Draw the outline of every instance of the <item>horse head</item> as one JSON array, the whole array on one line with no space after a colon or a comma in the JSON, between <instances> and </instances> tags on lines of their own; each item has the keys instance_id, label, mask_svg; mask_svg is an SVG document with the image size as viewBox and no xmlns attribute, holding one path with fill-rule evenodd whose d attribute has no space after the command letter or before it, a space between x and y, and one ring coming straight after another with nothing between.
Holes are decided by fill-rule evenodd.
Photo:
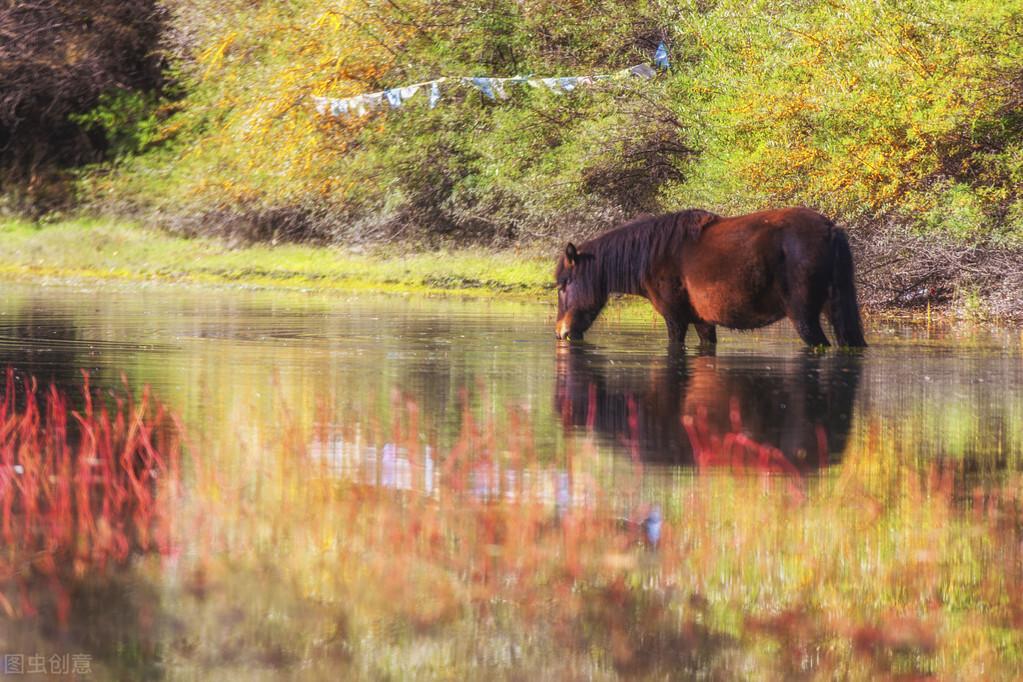
<instances>
[{"instance_id":1,"label":"horse head","mask_svg":"<svg viewBox=\"0 0 1023 682\"><path fill-rule=\"evenodd\" d=\"M568 243L564 255L559 258L555 274L558 292L558 311L555 334L558 339L569 340L580 340L595 320L607 301L608 295L606 290L601 284L597 260L593 254L579 252L573 243Z\"/></svg>"}]
</instances>

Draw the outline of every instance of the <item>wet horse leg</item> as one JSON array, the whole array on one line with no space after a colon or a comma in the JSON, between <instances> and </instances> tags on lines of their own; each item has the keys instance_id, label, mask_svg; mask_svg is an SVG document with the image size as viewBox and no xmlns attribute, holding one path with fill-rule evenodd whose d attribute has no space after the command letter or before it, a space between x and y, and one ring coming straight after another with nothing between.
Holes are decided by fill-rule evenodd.
<instances>
[{"instance_id":1,"label":"wet horse leg","mask_svg":"<svg viewBox=\"0 0 1023 682\"><path fill-rule=\"evenodd\" d=\"M797 281L795 286L790 285L786 300L786 314L793 324L798 335L809 347L828 347L830 343L821 326L820 317L824 304L824 295L813 293L819 289L814 287L807 277L802 281Z\"/></svg>"},{"instance_id":2,"label":"wet horse leg","mask_svg":"<svg viewBox=\"0 0 1023 682\"><path fill-rule=\"evenodd\" d=\"M648 298L655 309L664 319L668 333L670 346L683 348L690 318L688 311L688 304L682 292L668 283L662 283L661 286L648 289L649 293Z\"/></svg>"},{"instance_id":3,"label":"wet horse leg","mask_svg":"<svg viewBox=\"0 0 1023 682\"><path fill-rule=\"evenodd\" d=\"M820 319L828 294L830 275L828 266L830 262L828 241L792 233L783 240L783 255L781 276L779 280L785 315L791 320L800 338L810 347L826 347L830 344L821 326Z\"/></svg>"},{"instance_id":4,"label":"wet horse leg","mask_svg":"<svg viewBox=\"0 0 1023 682\"><path fill-rule=\"evenodd\" d=\"M700 339L701 346L714 346L717 342L716 329L714 325L712 324L701 322L694 322L694 326Z\"/></svg>"},{"instance_id":5,"label":"wet horse leg","mask_svg":"<svg viewBox=\"0 0 1023 682\"><path fill-rule=\"evenodd\" d=\"M797 333L800 337L808 346L815 347L826 347L831 345L823 331L820 322L819 317L807 316L792 317L792 321Z\"/></svg>"},{"instance_id":6,"label":"wet horse leg","mask_svg":"<svg viewBox=\"0 0 1023 682\"><path fill-rule=\"evenodd\" d=\"M684 347L685 338L687 333L688 324L688 320L681 320L675 315L669 312L668 314L662 313L667 327L670 344Z\"/></svg>"}]
</instances>

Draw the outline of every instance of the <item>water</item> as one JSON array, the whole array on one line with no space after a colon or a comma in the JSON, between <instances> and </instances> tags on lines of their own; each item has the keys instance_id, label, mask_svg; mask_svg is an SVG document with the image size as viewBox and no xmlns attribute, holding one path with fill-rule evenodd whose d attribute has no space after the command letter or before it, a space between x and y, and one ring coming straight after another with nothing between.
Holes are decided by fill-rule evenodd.
<instances>
[{"instance_id":1,"label":"water","mask_svg":"<svg viewBox=\"0 0 1023 682\"><path fill-rule=\"evenodd\" d=\"M0 364L68 391L79 410L83 369L102 398L147 387L181 419L187 440L180 495L167 503L174 537L158 551L138 546L120 562L78 562L53 548L70 601L70 617L48 608L46 580L6 580L5 652L86 656L93 671L104 677L398 676L465 677L745 676L752 669L773 676L962 671L975 647L950 636L949 620L976 607L987 619L965 634L992 644L986 666L1011 671L1018 662L1015 617L1015 504L1023 443L1023 365L1019 330L873 323L865 353L808 353L784 324L756 333L723 332L715 355L667 354L663 329L647 312L610 310L582 344L560 345L553 339L552 308L536 304L216 291L178 287L73 288L6 284L0 310ZM1013 566L995 587L978 567L993 561ZM998 608L973 604L1001 592Z\"/></svg>"}]
</instances>

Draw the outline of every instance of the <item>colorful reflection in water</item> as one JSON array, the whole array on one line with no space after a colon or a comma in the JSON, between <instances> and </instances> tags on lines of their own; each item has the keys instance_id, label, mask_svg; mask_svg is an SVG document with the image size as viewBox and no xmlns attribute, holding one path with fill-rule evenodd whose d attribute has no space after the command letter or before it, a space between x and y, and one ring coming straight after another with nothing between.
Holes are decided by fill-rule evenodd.
<instances>
[{"instance_id":1,"label":"colorful reflection in water","mask_svg":"<svg viewBox=\"0 0 1023 682\"><path fill-rule=\"evenodd\" d=\"M609 317L587 345L555 345L542 307L455 302L281 300L267 295L169 291L82 293L10 287L0 320L0 360L16 369L0 421L4 535L0 643L12 655L77 657L98 678L617 678L867 678L900 674L992 679L1021 672L1023 480L1020 471L1023 382L1018 335L1011 331L873 325L874 346L861 355L804 353L796 340L774 333L726 337L717 356L668 356L646 318ZM83 393L81 368L90 370L93 388ZM149 384L166 411L142 391Z\"/></svg>"}]
</instances>

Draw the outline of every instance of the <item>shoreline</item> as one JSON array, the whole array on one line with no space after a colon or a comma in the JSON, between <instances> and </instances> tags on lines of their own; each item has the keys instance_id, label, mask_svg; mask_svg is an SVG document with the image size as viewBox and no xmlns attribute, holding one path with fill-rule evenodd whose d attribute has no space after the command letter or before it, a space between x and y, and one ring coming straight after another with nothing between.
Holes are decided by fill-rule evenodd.
<instances>
[{"instance_id":1,"label":"shoreline","mask_svg":"<svg viewBox=\"0 0 1023 682\"><path fill-rule=\"evenodd\" d=\"M156 283L320 294L383 294L504 300L554 305L553 259L538 252L490 251L482 248L382 254L390 247L381 246L363 251L338 247L295 244L260 244L232 245L215 239L178 237L128 221L99 218L83 218L40 224L18 219L0 220L0 281L95 282ZM967 322L979 324L1012 325L1012 319L968 313L950 303L927 308L882 308L863 306L864 318L916 322ZM635 307L629 300L619 300L614 305L627 308Z\"/></svg>"},{"instance_id":2,"label":"shoreline","mask_svg":"<svg viewBox=\"0 0 1023 682\"><path fill-rule=\"evenodd\" d=\"M544 302L554 290L552 258L478 249L412 253L384 257L379 249L362 252L335 247L294 244L234 246L211 238L181 238L120 220L82 219L39 225L19 220L0 221L0 278L7 280L50 279L67 282L90 281L155 282L324 293L372 293L491 298Z\"/></svg>"}]
</instances>

